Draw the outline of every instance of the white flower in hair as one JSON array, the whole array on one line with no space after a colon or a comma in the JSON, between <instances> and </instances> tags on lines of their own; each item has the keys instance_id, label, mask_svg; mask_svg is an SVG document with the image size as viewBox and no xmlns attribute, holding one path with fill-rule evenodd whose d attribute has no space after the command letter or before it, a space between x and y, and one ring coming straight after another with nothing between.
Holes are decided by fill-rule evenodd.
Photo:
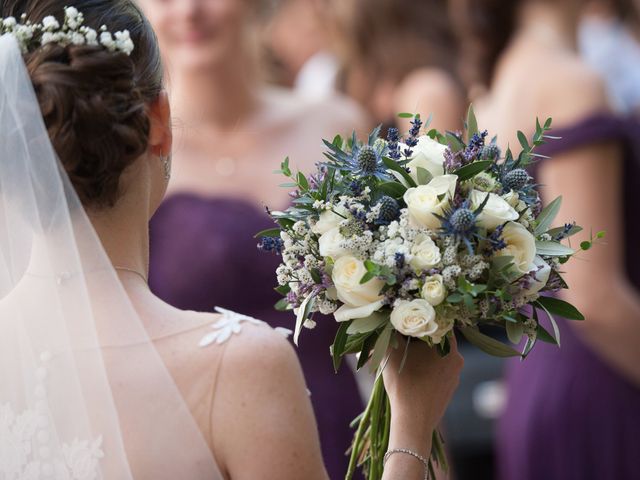
<instances>
[{"instance_id":1,"label":"white flower in hair","mask_svg":"<svg viewBox=\"0 0 640 480\"><path fill-rule=\"evenodd\" d=\"M94 46L100 45L99 44L97 40L97 33L94 29L88 28L87 27L84 33L87 45Z\"/></svg>"},{"instance_id":2,"label":"white flower in hair","mask_svg":"<svg viewBox=\"0 0 640 480\"><path fill-rule=\"evenodd\" d=\"M84 25L84 15L74 7L64 7L64 23L62 27L57 19L53 16L46 16L41 23L34 24L27 20L27 16L23 13L19 22L13 17L8 17L0 20L0 35L8 33L14 36L22 52L26 53L45 45L56 44L65 47L69 45L77 45L102 46L111 52L116 52L130 55L134 48L134 44L130 37L130 33L126 30L117 32L113 34L107 30L105 25L101 25L99 37L97 31Z\"/></svg>"},{"instance_id":3,"label":"white flower in hair","mask_svg":"<svg viewBox=\"0 0 640 480\"><path fill-rule=\"evenodd\" d=\"M15 18L13 17L8 17L2 20L2 26L8 29L11 28L15 27L17 24L17 22Z\"/></svg>"},{"instance_id":4,"label":"white flower in hair","mask_svg":"<svg viewBox=\"0 0 640 480\"><path fill-rule=\"evenodd\" d=\"M113 38L110 32L104 31L100 34L100 44L106 48L110 51L114 51L116 47L116 43Z\"/></svg>"},{"instance_id":5,"label":"white flower in hair","mask_svg":"<svg viewBox=\"0 0 640 480\"><path fill-rule=\"evenodd\" d=\"M65 7L65 14L68 19L74 19L78 17L80 15L78 10L74 7Z\"/></svg>"},{"instance_id":6,"label":"white flower in hair","mask_svg":"<svg viewBox=\"0 0 640 480\"><path fill-rule=\"evenodd\" d=\"M55 17L51 16L48 16L43 19L42 24L43 30L46 32L50 32L54 30L56 30L60 28L59 22L57 21Z\"/></svg>"},{"instance_id":7,"label":"white flower in hair","mask_svg":"<svg viewBox=\"0 0 640 480\"><path fill-rule=\"evenodd\" d=\"M75 32L71 34L71 42L75 45L84 45L85 43L85 37L81 33Z\"/></svg>"},{"instance_id":8,"label":"white flower in hair","mask_svg":"<svg viewBox=\"0 0 640 480\"><path fill-rule=\"evenodd\" d=\"M119 50L128 55L130 55L134 48L134 45L130 37L130 32L126 30L124 31L119 31L115 33L116 45L116 49Z\"/></svg>"}]
</instances>

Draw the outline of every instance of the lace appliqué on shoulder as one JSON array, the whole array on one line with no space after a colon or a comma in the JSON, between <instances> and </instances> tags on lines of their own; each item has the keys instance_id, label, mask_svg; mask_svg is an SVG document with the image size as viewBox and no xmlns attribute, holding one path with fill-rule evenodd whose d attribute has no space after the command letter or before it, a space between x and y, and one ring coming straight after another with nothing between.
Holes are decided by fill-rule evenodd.
<instances>
[{"instance_id":1,"label":"lace appliqu\u00e9 on shoulder","mask_svg":"<svg viewBox=\"0 0 640 480\"><path fill-rule=\"evenodd\" d=\"M36 372L37 381L34 393L37 400L35 408L16 413L10 404L0 404L0 479L5 480L43 480L47 479L64 480L97 480L99 475L99 460L105 456L102 450L103 438L99 437L92 441L74 439L71 443L62 443L59 448L51 449L55 444L49 419L45 380L48 372L43 365ZM51 356L46 352L40 356L44 364Z\"/></svg>"},{"instance_id":2,"label":"lace appliqu\u00e9 on shoulder","mask_svg":"<svg viewBox=\"0 0 640 480\"><path fill-rule=\"evenodd\" d=\"M245 322L256 325L267 325L266 322L222 308L216 306L215 311L223 316L210 326L214 331L205 335L199 343L199 347L205 347L215 343L220 345L227 341L234 334L239 334L242 329L242 323ZM274 330L286 337L292 334L291 330L277 326Z\"/></svg>"}]
</instances>

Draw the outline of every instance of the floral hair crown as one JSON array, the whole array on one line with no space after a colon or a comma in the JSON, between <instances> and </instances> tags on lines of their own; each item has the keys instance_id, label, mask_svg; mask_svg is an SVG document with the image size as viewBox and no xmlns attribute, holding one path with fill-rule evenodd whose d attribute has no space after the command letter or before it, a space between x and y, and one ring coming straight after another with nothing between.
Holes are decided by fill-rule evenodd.
<instances>
[{"instance_id":1,"label":"floral hair crown","mask_svg":"<svg viewBox=\"0 0 640 480\"><path fill-rule=\"evenodd\" d=\"M83 26L84 18L83 14L73 7L64 7L65 17L62 27L54 16L46 16L41 23L32 23L26 19L26 14L21 15L19 23L14 17L8 17L0 20L0 35L11 34L15 37L23 53L31 51L48 44L58 44L63 46L72 45L102 46L111 52L123 53L129 56L135 47L128 30L111 33L104 24L99 32L87 26Z\"/></svg>"}]
</instances>

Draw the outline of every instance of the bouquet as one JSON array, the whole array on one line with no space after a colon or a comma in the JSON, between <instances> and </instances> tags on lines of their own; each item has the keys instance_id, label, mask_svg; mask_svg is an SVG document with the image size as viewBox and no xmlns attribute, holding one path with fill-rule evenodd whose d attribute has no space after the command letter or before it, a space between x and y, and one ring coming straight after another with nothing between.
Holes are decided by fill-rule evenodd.
<instances>
[{"instance_id":1,"label":"bouquet","mask_svg":"<svg viewBox=\"0 0 640 480\"><path fill-rule=\"evenodd\" d=\"M389 437L390 409L381 375L390 347L409 349L411 339L425 342L446 356L455 328L470 342L491 355L526 357L537 341L561 344L554 315L583 321L581 313L569 303L543 294L567 288L560 269L576 252L566 240L583 229L572 222L551 228L561 203L561 197L542 208L539 192L526 168L540 156L533 150L550 138L551 118L541 125L538 120L531 140L518 131L521 150L517 156L509 148L503 155L494 138L489 141L487 131L480 131L471 106L462 132L441 133L427 126L418 115L400 114L401 118L412 118L410 131L403 137L392 127L383 140L380 127L373 130L366 141L338 136L326 142L326 160L317 164L317 171L309 175L292 171L287 158L278 172L289 179L283 186L294 189L292 206L284 211L268 211L278 227L258 233L260 248L283 256L277 271L278 291L284 297L275 308L296 312L294 339L296 345L302 330L315 328L314 314L334 315L337 336L330 350L336 371L345 355L356 353L358 370L366 365L377 376L367 409L354 421L355 432L347 478L351 478L357 466L362 467L370 480L380 479ZM433 474L434 463L446 470L446 460L440 435L434 431L430 468ZM503 328L511 346L487 334L487 326ZM541 311L551 320L551 332L538 322ZM586 250L604 233L600 233L579 245Z\"/></svg>"}]
</instances>

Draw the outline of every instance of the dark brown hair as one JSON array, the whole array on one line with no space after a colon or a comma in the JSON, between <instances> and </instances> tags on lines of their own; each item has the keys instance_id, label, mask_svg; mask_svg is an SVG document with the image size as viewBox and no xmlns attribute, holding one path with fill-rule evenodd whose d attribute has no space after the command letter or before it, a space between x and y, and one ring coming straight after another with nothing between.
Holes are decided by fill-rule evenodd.
<instances>
[{"instance_id":1,"label":"dark brown hair","mask_svg":"<svg viewBox=\"0 0 640 480\"><path fill-rule=\"evenodd\" d=\"M451 13L461 47L461 54L458 67L463 80L469 88L478 84L490 86L496 64L501 54L506 47L515 31L518 11L526 0L462 0L452 3L456 6L451 8Z\"/></svg>"},{"instance_id":2,"label":"dark brown hair","mask_svg":"<svg viewBox=\"0 0 640 480\"><path fill-rule=\"evenodd\" d=\"M479 84L489 87L492 81L497 61L511 39L517 26L518 14L521 8L528 0L460 0L452 3L455 7L450 10L461 46L461 60L459 66L461 76L469 88ZM635 26L640 25L638 7L635 0L607 0L609 5L617 17ZM579 6L579 0L574 0L572 7Z\"/></svg>"},{"instance_id":3,"label":"dark brown hair","mask_svg":"<svg viewBox=\"0 0 640 480\"><path fill-rule=\"evenodd\" d=\"M124 170L147 150L150 125L147 108L148 103L156 99L162 88L162 67L156 37L148 21L131 0L10 0L2 2L2 17L26 15L31 22L39 24L45 16L54 15L62 24L65 6L74 7L84 14L84 25L97 30L105 24L111 32L128 30L135 47L131 55L110 52L102 47L50 44L25 54L25 60L52 143L84 206L99 208L115 204L119 195L119 182Z\"/></svg>"},{"instance_id":4,"label":"dark brown hair","mask_svg":"<svg viewBox=\"0 0 640 480\"><path fill-rule=\"evenodd\" d=\"M342 20L340 29L345 42L347 62L354 59L367 65L372 75L383 75L396 81L401 80L413 70L425 66L442 68L453 74L455 68L456 44L454 35L447 18L447 0L350 0L351 6L349 13Z\"/></svg>"}]
</instances>

